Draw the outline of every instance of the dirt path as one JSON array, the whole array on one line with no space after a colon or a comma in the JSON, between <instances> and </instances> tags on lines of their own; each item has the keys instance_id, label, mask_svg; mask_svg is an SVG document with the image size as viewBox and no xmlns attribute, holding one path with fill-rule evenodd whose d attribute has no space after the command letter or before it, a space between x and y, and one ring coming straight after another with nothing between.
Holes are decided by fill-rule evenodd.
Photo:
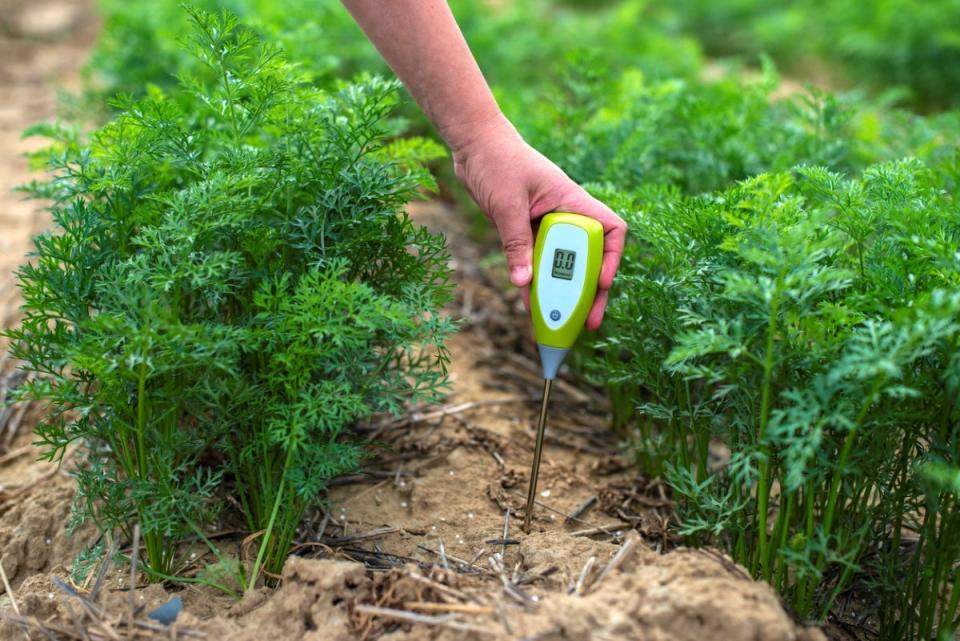
<instances>
[{"instance_id":1,"label":"dirt path","mask_svg":"<svg viewBox=\"0 0 960 641\"><path fill-rule=\"evenodd\" d=\"M457 267L458 299L450 313L465 319L462 330L450 341L452 393L445 405L397 419L378 419L358 430L386 446L356 477L338 480L328 493L328 511L319 511L301 528L298 553L289 561L279 590L258 589L238 603L208 588L145 586L127 592L123 570L109 574L102 597L105 610L122 617L133 604L153 607L179 594L186 610L177 625L220 639L462 639L734 639L781 640L822 638L819 632L799 628L783 610L773 592L718 554L685 550L659 551L673 546L668 527L672 507L665 489L633 472L618 455L617 441L607 430L602 397L564 381L555 388L534 530L527 536L519 531L541 381L523 310L499 268L480 269L481 249L467 236L465 217L438 202L414 206L415 219L448 236ZM28 247L29 236L46 226L46 218L7 189L29 178L19 133L26 125L54 114L56 85L73 82L95 29L87 1L14 3L5 1L0 35L0 314L6 326L16 318L16 295L10 275ZM89 527L71 533L66 526L74 487L63 469L34 461L30 432L36 409L0 419L0 558L21 611L45 621L69 621L69 606L51 577L70 583L73 558L98 538ZM185 573L195 572L211 559L199 547ZM0 624L0 639L24 637L11 626ZM12 598L0 584L0 611L12 608ZM245 533L219 539L236 550ZM574 520L566 517L591 498L593 503ZM3 384L13 384L8 365L0 368ZM89 580L73 584L84 594L90 589Z\"/></svg>"},{"instance_id":2,"label":"dirt path","mask_svg":"<svg viewBox=\"0 0 960 641\"><path fill-rule=\"evenodd\" d=\"M12 273L22 261L32 235L45 226L45 217L38 213L36 204L23 201L22 195L12 192L13 187L31 179L23 154L36 149L41 142L21 139L21 132L28 126L54 117L58 88L76 88L79 69L83 63L96 32L91 0L0 0L0 307L2 324L6 328L15 318L17 305Z\"/></svg>"},{"instance_id":3,"label":"dirt path","mask_svg":"<svg viewBox=\"0 0 960 641\"><path fill-rule=\"evenodd\" d=\"M77 89L80 68L97 32L91 0L0 0L0 179L0 325L8 327L17 321L19 302L13 274L29 249L31 237L47 226L48 216L11 189L32 179L24 153L36 150L42 141L23 139L21 133L28 126L55 117L58 88ZM36 410L23 407L4 407L2 402L9 388L19 379L7 358L6 343L0 338L0 545L0 563L16 585L37 572L45 572L58 562L66 563L83 545L63 530L72 494L72 481L51 464L36 462L29 427L36 421ZM9 596L0 594L0 609L6 607Z\"/></svg>"}]
</instances>

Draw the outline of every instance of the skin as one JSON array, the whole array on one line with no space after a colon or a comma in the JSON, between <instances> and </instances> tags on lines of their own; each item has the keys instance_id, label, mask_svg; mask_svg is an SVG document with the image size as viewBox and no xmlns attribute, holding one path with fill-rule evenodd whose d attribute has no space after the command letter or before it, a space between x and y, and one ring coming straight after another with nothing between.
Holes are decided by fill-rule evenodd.
<instances>
[{"instance_id":1,"label":"skin","mask_svg":"<svg viewBox=\"0 0 960 641\"><path fill-rule=\"evenodd\" d=\"M597 295L585 324L591 331L599 328L622 253L628 227L621 218L569 178L561 169L525 142L500 109L445 0L341 0L428 117L451 149L456 175L497 228L507 259L512 284L524 290L524 300L529 307L535 220L552 211L575 212L598 220L604 227L604 254Z\"/></svg>"}]
</instances>

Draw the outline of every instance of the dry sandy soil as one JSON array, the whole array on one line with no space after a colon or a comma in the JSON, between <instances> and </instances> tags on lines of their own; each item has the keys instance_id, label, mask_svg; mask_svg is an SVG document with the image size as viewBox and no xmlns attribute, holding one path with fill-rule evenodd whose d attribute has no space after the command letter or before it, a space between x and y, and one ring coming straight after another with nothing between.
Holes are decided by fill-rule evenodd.
<instances>
[{"instance_id":1,"label":"dry sandy soil","mask_svg":"<svg viewBox=\"0 0 960 641\"><path fill-rule=\"evenodd\" d=\"M451 340L453 392L444 406L375 420L357 430L390 446L354 477L339 480L328 494L330 509L313 514L301 529L300 546L287 564L278 589L260 588L238 602L208 588L138 584L130 591L127 568L110 568L96 596L90 580L71 586L69 569L75 555L99 540L93 529L66 530L73 490L68 461L62 468L36 461L29 429L39 409L16 407L0 412L0 558L10 589L0 586L0 612L10 618L16 610L32 621L31 632L0 621L0 639L94 638L133 638L124 626L128 616L144 623L143 613L179 594L185 609L173 628L139 626L136 638L286 639L511 639L762 640L823 639L821 631L796 624L767 586L750 580L743 570L718 553L678 548L669 531L672 507L666 488L639 475L619 457L616 439L606 431L605 406L599 394L563 381L556 387L540 482L540 505L530 535L519 532L541 381L519 297L503 294L505 281L499 270L478 268L481 250L466 234L465 216L438 202L413 206L412 214L421 222L448 235L457 267L458 298L450 313L464 319L463 329ZM0 2L0 317L6 326L16 320L16 297L11 271L22 261L31 235L46 226L46 217L8 189L30 177L22 153L30 147L18 138L24 126L54 115L56 86L75 85L78 71L96 29L88 2ZM10 363L0 363L0 394L19 380ZM199 546L182 571L191 575L211 559ZM235 550L247 532L227 531L218 540ZM589 498L591 507L568 519Z\"/></svg>"}]
</instances>

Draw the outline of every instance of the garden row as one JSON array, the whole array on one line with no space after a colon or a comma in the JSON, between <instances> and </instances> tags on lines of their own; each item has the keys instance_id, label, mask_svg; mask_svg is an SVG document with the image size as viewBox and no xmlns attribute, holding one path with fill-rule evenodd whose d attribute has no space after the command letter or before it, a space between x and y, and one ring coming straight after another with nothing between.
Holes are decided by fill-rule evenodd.
<instances>
[{"instance_id":1,"label":"garden row","mask_svg":"<svg viewBox=\"0 0 960 641\"><path fill-rule=\"evenodd\" d=\"M583 14L542 2L511 3L501 9L454 1L454 9L507 114L528 139L627 218L632 234L602 333L582 343L575 362L586 376L609 389L615 422L643 470L669 479L689 542L718 545L779 590L801 616L826 619L842 594L865 590L879 598L876 614L884 639L948 637L958 625L960 536L960 196L959 113L920 116L879 107L870 101L816 91L784 97L770 67L757 77L700 81L700 48L643 3L627 1ZM436 313L449 296L444 245L403 216L403 204L434 183L423 165L443 155L430 138L405 137L404 130L429 131L410 106L397 107L395 86L369 77L344 85L341 77L384 69L338 2L201 1L206 8L227 7L253 29L237 29L229 18L181 9L177 3L104 0L105 30L90 68L91 92L79 106L109 121L88 136L53 128L56 178L32 190L52 199L59 233L38 238L36 263L20 274L27 312L15 352L39 375L25 392L59 410L39 431L51 457L79 438L95 444L79 474L78 515L92 517L105 532L142 524L150 569L161 578L172 568L178 540L203 535L225 491L235 496L251 532L265 532L254 569L222 563L252 586L261 566L278 571L303 512L330 478L351 468L363 456L361 445L342 438L347 425L374 411L401 411L403 403L433 399L444 387L442 341L452 324ZM732 453L719 466L709 455L719 441ZM194 23L190 47L177 43L189 20ZM118 89L129 96L105 103Z\"/></svg>"},{"instance_id":2,"label":"garden row","mask_svg":"<svg viewBox=\"0 0 960 641\"><path fill-rule=\"evenodd\" d=\"M650 11L664 23L696 37L711 55L754 57L763 53L769 54L785 68L801 74L813 69L818 76L844 86L862 86L880 92L891 91L891 98L925 111L960 106L960 2L953 0L734 0L714 3L708 0L675 0L668 2L650 1Z\"/></svg>"}]
</instances>

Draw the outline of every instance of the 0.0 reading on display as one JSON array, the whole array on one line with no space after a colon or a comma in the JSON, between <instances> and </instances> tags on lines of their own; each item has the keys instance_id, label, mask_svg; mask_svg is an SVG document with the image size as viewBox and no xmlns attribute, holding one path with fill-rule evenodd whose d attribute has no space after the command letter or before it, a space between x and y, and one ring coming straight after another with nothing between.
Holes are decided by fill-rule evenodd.
<instances>
[{"instance_id":1,"label":"0.0 reading on display","mask_svg":"<svg viewBox=\"0 0 960 641\"><path fill-rule=\"evenodd\" d=\"M559 248L555 250L553 261L553 266L551 274L555 278L572 281L576 257L576 252Z\"/></svg>"}]
</instances>

